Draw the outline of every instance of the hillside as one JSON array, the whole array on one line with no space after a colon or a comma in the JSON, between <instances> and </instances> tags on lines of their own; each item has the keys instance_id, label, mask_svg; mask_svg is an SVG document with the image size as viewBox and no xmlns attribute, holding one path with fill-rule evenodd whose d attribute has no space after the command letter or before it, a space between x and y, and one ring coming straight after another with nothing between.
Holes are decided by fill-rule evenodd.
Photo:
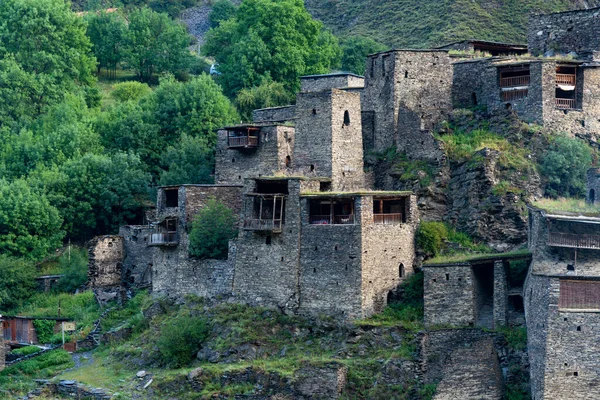
<instances>
[{"instance_id":1,"label":"hillside","mask_svg":"<svg viewBox=\"0 0 600 400\"><path fill-rule=\"evenodd\" d=\"M305 0L306 7L313 16L322 21L339 36L354 35L363 35L397 48L421 48L435 46L459 40L474 38L494 41L526 43L526 30L528 15L532 13L543 13L590 7L600 6L600 1L596 0L429 0L418 1L398 0Z\"/></svg>"}]
</instances>

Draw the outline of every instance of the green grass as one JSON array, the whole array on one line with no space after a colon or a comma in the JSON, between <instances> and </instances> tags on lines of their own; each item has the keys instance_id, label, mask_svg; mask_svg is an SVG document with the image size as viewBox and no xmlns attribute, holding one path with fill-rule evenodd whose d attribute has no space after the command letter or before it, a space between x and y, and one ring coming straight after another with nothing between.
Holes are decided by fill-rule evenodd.
<instances>
[{"instance_id":1,"label":"green grass","mask_svg":"<svg viewBox=\"0 0 600 400\"><path fill-rule=\"evenodd\" d=\"M507 342L509 348L515 350L522 351L526 349L527 343L527 331L525 327L501 327L498 331L503 334Z\"/></svg>"},{"instance_id":2,"label":"green grass","mask_svg":"<svg viewBox=\"0 0 600 400\"><path fill-rule=\"evenodd\" d=\"M513 257L526 256L530 254L529 250L525 249L516 251L504 253L494 253L478 254L468 253L464 254L442 255L433 258L428 260L424 265L440 264L455 263L488 259L488 258L499 257L508 258Z\"/></svg>"},{"instance_id":3,"label":"green grass","mask_svg":"<svg viewBox=\"0 0 600 400\"><path fill-rule=\"evenodd\" d=\"M25 346L11 351L10 354L14 355L23 356L24 356L36 353L42 350L40 347L34 346Z\"/></svg>"},{"instance_id":4,"label":"green grass","mask_svg":"<svg viewBox=\"0 0 600 400\"><path fill-rule=\"evenodd\" d=\"M402 48L422 48L440 45L464 39L477 39L518 43L526 43L527 20L530 13L546 13L566 10L578 4L573 0L527 0L489 1L455 0L441 1L437 0L409 1L380 0L375 2L367 0L341 0L335 1L309 0L305 2L309 12L340 36L355 35L367 36L391 47Z\"/></svg>"},{"instance_id":5,"label":"green grass","mask_svg":"<svg viewBox=\"0 0 600 400\"><path fill-rule=\"evenodd\" d=\"M595 214L600 214L600 205L594 205L587 203L584 199L568 198L562 198L554 199L544 198L532 203L533 206L550 212L565 212L594 215Z\"/></svg>"}]
</instances>

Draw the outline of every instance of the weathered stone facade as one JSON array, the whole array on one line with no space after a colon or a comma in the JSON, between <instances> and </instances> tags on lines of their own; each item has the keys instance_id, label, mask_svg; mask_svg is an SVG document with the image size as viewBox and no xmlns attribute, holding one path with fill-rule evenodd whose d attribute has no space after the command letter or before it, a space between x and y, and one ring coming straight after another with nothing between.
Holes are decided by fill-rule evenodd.
<instances>
[{"instance_id":1,"label":"weathered stone facade","mask_svg":"<svg viewBox=\"0 0 600 400\"><path fill-rule=\"evenodd\" d=\"M562 54L575 54L578 59L598 60L600 48L600 8L591 8L591 9L571 11L544 15L534 15L529 18L528 33L528 44L529 52L535 56Z\"/></svg>"},{"instance_id":2,"label":"weathered stone facade","mask_svg":"<svg viewBox=\"0 0 600 400\"><path fill-rule=\"evenodd\" d=\"M600 397L600 361L597 350L600 339L600 304L581 306L585 309L574 308L569 305L570 296L583 296L582 290L569 294L567 285L571 283L592 284L600 279L600 252L590 248L583 238L599 234L598 218L573 215L550 214L530 207L529 246L534 256L524 289L524 301L528 333L529 356L531 365L532 398L536 400L559 399L588 399ZM582 241L575 243L572 239L578 236Z\"/></svg>"},{"instance_id":3,"label":"weathered stone facade","mask_svg":"<svg viewBox=\"0 0 600 400\"><path fill-rule=\"evenodd\" d=\"M301 92L321 92L336 88L339 89L345 89L349 88L356 89L362 89L364 86L364 78L365 77L350 73L331 73L333 74L305 76L301 77Z\"/></svg>"},{"instance_id":4,"label":"weathered stone facade","mask_svg":"<svg viewBox=\"0 0 600 400\"><path fill-rule=\"evenodd\" d=\"M454 50L466 52L477 52L488 53L493 56L507 56L527 53L527 45L515 44L511 44L495 42L475 40L465 40L449 44L436 48L440 50Z\"/></svg>"},{"instance_id":5,"label":"weathered stone facade","mask_svg":"<svg viewBox=\"0 0 600 400\"><path fill-rule=\"evenodd\" d=\"M280 125L259 126L258 141L258 146L254 148L233 148L228 146L228 128L219 130L216 153L215 182L219 184L243 184L244 179L261 176L268 176L288 170L292 166L295 135L295 127Z\"/></svg>"},{"instance_id":6,"label":"weathered stone facade","mask_svg":"<svg viewBox=\"0 0 600 400\"><path fill-rule=\"evenodd\" d=\"M587 197L587 201L589 204L593 204L597 203L600 199L600 169L596 168L590 168L587 172L587 182L586 187Z\"/></svg>"},{"instance_id":7,"label":"weathered stone facade","mask_svg":"<svg viewBox=\"0 0 600 400\"><path fill-rule=\"evenodd\" d=\"M120 227L119 232L119 236L123 237L123 246L124 256L122 265L121 276L123 286L127 288L139 288L151 286L152 280L152 271L155 248L149 246L153 230L151 226L147 225L139 225L135 226L129 225Z\"/></svg>"},{"instance_id":8,"label":"weathered stone facade","mask_svg":"<svg viewBox=\"0 0 600 400\"><path fill-rule=\"evenodd\" d=\"M295 106L285 106L281 107L274 107L262 109L254 110L252 113L252 119L254 123L268 124L269 123L283 123L295 120L295 114L296 116Z\"/></svg>"},{"instance_id":9,"label":"weathered stone facade","mask_svg":"<svg viewBox=\"0 0 600 400\"><path fill-rule=\"evenodd\" d=\"M89 259L88 266L88 287L93 289L98 299L102 301L107 301L119 298L121 291L121 274L124 256L123 237L115 235L107 235L94 238L90 243L88 250L88 255Z\"/></svg>"}]
</instances>

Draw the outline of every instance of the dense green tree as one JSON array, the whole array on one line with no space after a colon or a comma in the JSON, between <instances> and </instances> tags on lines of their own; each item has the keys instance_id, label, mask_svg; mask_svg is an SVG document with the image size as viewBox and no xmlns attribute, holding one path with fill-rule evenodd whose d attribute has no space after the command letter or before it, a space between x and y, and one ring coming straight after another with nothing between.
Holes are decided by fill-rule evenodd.
<instances>
[{"instance_id":1,"label":"dense green tree","mask_svg":"<svg viewBox=\"0 0 600 400\"><path fill-rule=\"evenodd\" d=\"M7 61L0 69L0 91L10 94L13 100L20 100L9 108L14 116L25 115L36 116L43 112L47 105L60 101L65 93L75 90L76 84L91 84L93 80L92 72L95 68L95 60L90 51L91 45L85 33L85 22L71 11L68 4L62 0L2 0L0 4L0 61ZM20 90L24 92L21 96L16 96ZM0 115L7 112L3 109Z\"/></svg>"},{"instance_id":2,"label":"dense green tree","mask_svg":"<svg viewBox=\"0 0 600 400\"><path fill-rule=\"evenodd\" d=\"M233 211L223 204L212 198L207 203L205 207L201 209L195 217L192 223L192 227L189 234L189 253L193 256L201 258L227 258L229 240L234 238L237 234L236 223L236 219Z\"/></svg>"},{"instance_id":3,"label":"dense green tree","mask_svg":"<svg viewBox=\"0 0 600 400\"><path fill-rule=\"evenodd\" d=\"M341 52L337 40L330 32L324 30L322 24L312 18L305 8L302 0L244 0L237 9L234 17L220 23L218 27L211 29L207 35L203 51L208 55L214 57L219 64L219 70L222 74L220 79L227 95L232 96L241 89L260 85L264 78L270 78L275 81L283 83L288 91L292 93L299 89L299 79L300 75L325 73L340 65Z\"/></svg>"},{"instance_id":4,"label":"dense green tree","mask_svg":"<svg viewBox=\"0 0 600 400\"><path fill-rule=\"evenodd\" d=\"M121 14L116 12L109 13L102 11L101 12L88 14L86 18L88 25L87 30L87 34L92 44L92 50L98 62L98 74L102 68L104 68L115 77L117 66L123 59L126 41L127 26L125 20Z\"/></svg>"},{"instance_id":5,"label":"dense green tree","mask_svg":"<svg viewBox=\"0 0 600 400\"><path fill-rule=\"evenodd\" d=\"M174 145L168 147L161 157L161 164L163 169L160 173L159 185L200 184L212 183L213 161L213 148L208 146L205 138L199 137L193 137L183 134L179 141Z\"/></svg>"},{"instance_id":6,"label":"dense green tree","mask_svg":"<svg viewBox=\"0 0 600 400\"><path fill-rule=\"evenodd\" d=\"M225 21L235 16L236 6L229 0L218 0L213 3L212 9L209 15L209 21L212 28L218 27L222 21Z\"/></svg>"},{"instance_id":7,"label":"dense green tree","mask_svg":"<svg viewBox=\"0 0 600 400\"><path fill-rule=\"evenodd\" d=\"M362 36L351 36L341 41L341 45L343 53L342 60L342 70L352 72L364 76L365 70L366 57L371 54L386 50L386 46L373 40L373 39Z\"/></svg>"},{"instance_id":8,"label":"dense green tree","mask_svg":"<svg viewBox=\"0 0 600 400\"><path fill-rule=\"evenodd\" d=\"M34 292L36 288L36 268L32 263L21 258L13 258L4 254L0 256L0 307L5 310L13 308L17 306L24 300L30 297Z\"/></svg>"},{"instance_id":9,"label":"dense green tree","mask_svg":"<svg viewBox=\"0 0 600 400\"><path fill-rule=\"evenodd\" d=\"M33 185L44 189L49 201L59 209L64 219L64 227L69 237L84 239L97 234L116 232L119 226L136 220L141 216L142 206L147 199L149 177L143 170L139 158L134 155L117 152L111 155L87 154L79 158L68 161L59 168L40 171L31 176L30 181Z\"/></svg>"},{"instance_id":10,"label":"dense green tree","mask_svg":"<svg viewBox=\"0 0 600 400\"><path fill-rule=\"evenodd\" d=\"M175 72L179 70L185 70L190 59L190 54L188 48L191 39L183 26L170 19L167 14L155 12L148 8L144 8L133 11L129 16L129 28L127 34L127 48L125 58L128 64L135 70L141 81L149 81L153 75L168 72Z\"/></svg>"},{"instance_id":11,"label":"dense green tree","mask_svg":"<svg viewBox=\"0 0 600 400\"><path fill-rule=\"evenodd\" d=\"M36 260L43 258L47 253L61 246L61 241L65 233L61 229L62 220L57 209L51 205L48 199L41 193L31 188L25 180L17 180L10 182L3 179L0 182L0 231L0 253Z\"/></svg>"},{"instance_id":12,"label":"dense green tree","mask_svg":"<svg viewBox=\"0 0 600 400\"><path fill-rule=\"evenodd\" d=\"M147 84L134 81L129 82L125 82L119 83L114 85L111 93L111 97L121 102L133 100L137 101L143 97L153 92Z\"/></svg>"},{"instance_id":13,"label":"dense green tree","mask_svg":"<svg viewBox=\"0 0 600 400\"><path fill-rule=\"evenodd\" d=\"M60 272L63 276L57 281L56 289L63 292L67 292L71 293L84 286L88 278L88 255L86 249L73 247L58 258L58 265Z\"/></svg>"},{"instance_id":14,"label":"dense green tree","mask_svg":"<svg viewBox=\"0 0 600 400\"><path fill-rule=\"evenodd\" d=\"M590 147L580 140L575 138L571 138L564 136L558 136L553 138L548 149L544 154L540 165L542 176L546 181L545 191L548 196L554 197L563 196L567 197L572 196L585 196L586 170L591 166L592 158Z\"/></svg>"},{"instance_id":15,"label":"dense green tree","mask_svg":"<svg viewBox=\"0 0 600 400\"><path fill-rule=\"evenodd\" d=\"M294 99L286 90L283 84L266 79L258 86L243 89L238 92L235 102L238 109L244 120L249 121L252 119L252 111L256 109L286 105L291 103Z\"/></svg>"}]
</instances>

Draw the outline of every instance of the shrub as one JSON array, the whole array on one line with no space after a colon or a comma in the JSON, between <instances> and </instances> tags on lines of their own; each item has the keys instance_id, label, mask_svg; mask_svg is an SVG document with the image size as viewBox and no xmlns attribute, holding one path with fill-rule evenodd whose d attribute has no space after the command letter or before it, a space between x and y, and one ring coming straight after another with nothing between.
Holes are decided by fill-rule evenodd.
<instances>
[{"instance_id":1,"label":"shrub","mask_svg":"<svg viewBox=\"0 0 600 400\"><path fill-rule=\"evenodd\" d=\"M445 224L441 222L422 222L419 226L416 235L416 242L418 247L428 255L434 256L440 253L443 248L443 241L448 238L448 230Z\"/></svg>"},{"instance_id":2,"label":"shrub","mask_svg":"<svg viewBox=\"0 0 600 400\"><path fill-rule=\"evenodd\" d=\"M188 365L193 359L195 355L200 349L202 344L207 338L209 331L207 324L205 320L187 315L181 315L163 324L157 344L161 358L161 363L177 368Z\"/></svg>"},{"instance_id":3,"label":"shrub","mask_svg":"<svg viewBox=\"0 0 600 400\"><path fill-rule=\"evenodd\" d=\"M88 266L87 252L83 249L75 248L70 251L70 254L63 254L58 260L60 271L63 276L57 283L56 287L59 291L68 292L73 292L85 285L87 280Z\"/></svg>"},{"instance_id":4,"label":"shrub","mask_svg":"<svg viewBox=\"0 0 600 400\"><path fill-rule=\"evenodd\" d=\"M36 346L26 346L14 350L10 352L13 355L20 356L24 356L36 353L42 350L40 348Z\"/></svg>"},{"instance_id":5,"label":"shrub","mask_svg":"<svg viewBox=\"0 0 600 400\"><path fill-rule=\"evenodd\" d=\"M546 182L545 189L546 195L555 198L559 196L573 197L583 196L585 192L586 173L592 162L592 153L590 147L583 142L577 139L564 136L558 136L553 139L548 150L544 154L540 167L542 175Z\"/></svg>"},{"instance_id":6,"label":"shrub","mask_svg":"<svg viewBox=\"0 0 600 400\"><path fill-rule=\"evenodd\" d=\"M0 255L0 306L3 308L9 308L18 306L23 301L33 295L36 288L35 278L36 270L33 264L29 262L4 255Z\"/></svg>"},{"instance_id":7,"label":"shrub","mask_svg":"<svg viewBox=\"0 0 600 400\"><path fill-rule=\"evenodd\" d=\"M111 96L115 99L122 102L133 100L138 100L151 92L150 88L147 84L133 81L129 82L124 82L113 85L113 90Z\"/></svg>"},{"instance_id":8,"label":"shrub","mask_svg":"<svg viewBox=\"0 0 600 400\"><path fill-rule=\"evenodd\" d=\"M54 320L33 320L33 324L38 338L39 343L47 344L52 342L53 337L54 333L54 327L56 323Z\"/></svg>"},{"instance_id":9,"label":"shrub","mask_svg":"<svg viewBox=\"0 0 600 400\"><path fill-rule=\"evenodd\" d=\"M203 209L197 214L192 223L192 227L189 236L189 253L193 256L201 258L226 258L228 251L228 241L237 235L236 223L236 219L232 210L215 199L211 198Z\"/></svg>"}]
</instances>

